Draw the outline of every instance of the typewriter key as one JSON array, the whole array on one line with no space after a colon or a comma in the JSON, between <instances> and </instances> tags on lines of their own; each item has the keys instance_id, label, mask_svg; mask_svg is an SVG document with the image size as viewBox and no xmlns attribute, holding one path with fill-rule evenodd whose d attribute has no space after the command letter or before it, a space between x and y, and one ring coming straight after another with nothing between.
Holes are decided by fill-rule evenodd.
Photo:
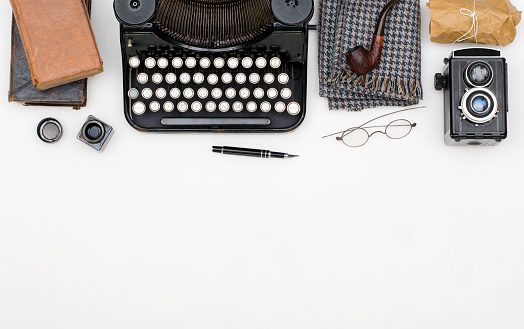
<instances>
[{"instance_id":1,"label":"typewriter key","mask_svg":"<svg viewBox=\"0 0 524 329\"><path fill-rule=\"evenodd\" d=\"M164 69L168 67L169 66L169 62L165 57L164 59L163 57L158 59L157 64L160 69Z\"/></svg>"},{"instance_id":2,"label":"typewriter key","mask_svg":"<svg viewBox=\"0 0 524 329\"><path fill-rule=\"evenodd\" d=\"M152 80L155 84L159 84L163 81L163 77L162 74L158 73L154 73L152 76Z\"/></svg>"},{"instance_id":3,"label":"typewriter key","mask_svg":"<svg viewBox=\"0 0 524 329\"><path fill-rule=\"evenodd\" d=\"M243 104L241 102L237 101L235 102L234 102L232 107L233 111L237 112L241 112L243 108Z\"/></svg>"},{"instance_id":4,"label":"typewriter key","mask_svg":"<svg viewBox=\"0 0 524 329\"><path fill-rule=\"evenodd\" d=\"M186 73L182 73L179 78L181 83L186 84L190 82L191 81L191 77L190 74Z\"/></svg>"},{"instance_id":5,"label":"typewriter key","mask_svg":"<svg viewBox=\"0 0 524 329\"><path fill-rule=\"evenodd\" d=\"M165 112L172 112L174 109L174 104L170 101L168 101L164 103L163 106Z\"/></svg>"},{"instance_id":6,"label":"typewriter key","mask_svg":"<svg viewBox=\"0 0 524 329\"><path fill-rule=\"evenodd\" d=\"M149 107L152 112L156 112L160 110L161 106L160 105L157 101L154 101L150 103Z\"/></svg>"},{"instance_id":7,"label":"typewriter key","mask_svg":"<svg viewBox=\"0 0 524 329\"><path fill-rule=\"evenodd\" d=\"M215 74L210 74L207 79L209 84L214 85L219 82L218 76Z\"/></svg>"},{"instance_id":8,"label":"typewriter key","mask_svg":"<svg viewBox=\"0 0 524 329\"><path fill-rule=\"evenodd\" d=\"M214 112L216 109L216 104L214 102L210 101L208 102L207 102L205 107L208 112Z\"/></svg>"},{"instance_id":9,"label":"typewriter key","mask_svg":"<svg viewBox=\"0 0 524 329\"><path fill-rule=\"evenodd\" d=\"M180 97L181 93L179 89L177 88L173 88L170 90L170 94L171 98L176 99L178 99Z\"/></svg>"},{"instance_id":10,"label":"typewriter key","mask_svg":"<svg viewBox=\"0 0 524 329\"><path fill-rule=\"evenodd\" d=\"M128 92L128 94L129 98L134 99L138 98L139 94L138 90L135 88L131 88Z\"/></svg>"},{"instance_id":11,"label":"typewriter key","mask_svg":"<svg viewBox=\"0 0 524 329\"><path fill-rule=\"evenodd\" d=\"M146 58L145 62L145 66L150 69L154 68L156 65L156 60L154 58L150 57Z\"/></svg>"},{"instance_id":12,"label":"typewriter key","mask_svg":"<svg viewBox=\"0 0 524 329\"><path fill-rule=\"evenodd\" d=\"M270 88L269 90L268 88L267 94L268 98L273 99L275 99L278 95L278 91L274 88Z\"/></svg>"},{"instance_id":13,"label":"typewriter key","mask_svg":"<svg viewBox=\"0 0 524 329\"><path fill-rule=\"evenodd\" d=\"M172 66L175 68L181 68L183 65L183 61L180 57L176 57L174 58L173 58L172 62Z\"/></svg>"},{"instance_id":14,"label":"typewriter key","mask_svg":"<svg viewBox=\"0 0 524 329\"><path fill-rule=\"evenodd\" d=\"M37 130L37 134L39 138L43 141L47 143L52 143L56 142L61 138L62 134L62 127L60 123L56 119L52 118L45 118L38 123Z\"/></svg>"},{"instance_id":15,"label":"typewriter key","mask_svg":"<svg viewBox=\"0 0 524 329\"><path fill-rule=\"evenodd\" d=\"M132 107L133 112L137 115L141 115L145 112L146 108L145 104L139 101L137 102L135 102Z\"/></svg>"},{"instance_id":16,"label":"typewriter key","mask_svg":"<svg viewBox=\"0 0 524 329\"><path fill-rule=\"evenodd\" d=\"M230 106L228 102L224 101L222 101L219 105L219 110L222 112L227 112L229 110Z\"/></svg>"},{"instance_id":17,"label":"typewriter key","mask_svg":"<svg viewBox=\"0 0 524 329\"><path fill-rule=\"evenodd\" d=\"M239 91L239 95L242 99L246 99L249 98L250 94L250 93L249 89L245 88L241 88Z\"/></svg>"},{"instance_id":18,"label":"typewriter key","mask_svg":"<svg viewBox=\"0 0 524 329\"><path fill-rule=\"evenodd\" d=\"M182 101L177 104L177 108L179 112L186 112L188 109L188 104L184 101Z\"/></svg>"},{"instance_id":19,"label":"typewriter key","mask_svg":"<svg viewBox=\"0 0 524 329\"><path fill-rule=\"evenodd\" d=\"M247 103L246 107L247 111L251 112L255 112L257 108L257 104L253 101L251 101Z\"/></svg>"},{"instance_id":20,"label":"typewriter key","mask_svg":"<svg viewBox=\"0 0 524 329\"><path fill-rule=\"evenodd\" d=\"M275 80L275 76L273 74L269 73L268 73L264 75L264 82L267 84L272 84Z\"/></svg>"},{"instance_id":21,"label":"typewriter key","mask_svg":"<svg viewBox=\"0 0 524 329\"><path fill-rule=\"evenodd\" d=\"M223 83L228 84L232 82L233 78L231 74L229 73L225 73L222 75L222 79Z\"/></svg>"},{"instance_id":22,"label":"typewriter key","mask_svg":"<svg viewBox=\"0 0 524 329\"><path fill-rule=\"evenodd\" d=\"M186 67L190 68L194 68L196 66L197 62L195 58L193 57L187 57L185 61L185 63Z\"/></svg>"},{"instance_id":23,"label":"typewriter key","mask_svg":"<svg viewBox=\"0 0 524 329\"><path fill-rule=\"evenodd\" d=\"M215 58L213 63L214 63L215 68L216 68L220 69L224 67L225 63L224 59L220 57L216 57L218 58Z\"/></svg>"},{"instance_id":24,"label":"typewriter key","mask_svg":"<svg viewBox=\"0 0 524 329\"><path fill-rule=\"evenodd\" d=\"M196 101L191 104L191 108L193 112L200 112L202 108L202 104L200 102Z\"/></svg>"},{"instance_id":25,"label":"typewriter key","mask_svg":"<svg viewBox=\"0 0 524 329\"><path fill-rule=\"evenodd\" d=\"M186 99L190 99L193 98L194 94L194 90L191 88L186 88L185 90L184 88L183 94Z\"/></svg>"},{"instance_id":26,"label":"typewriter key","mask_svg":"<svg viewBox=\"0 0 524 329\"><path fill-rule=\"evenodd\" d=\"M222 96L222 90L219 88L214 88L213 90L212 88L211 94L213 98L218 99Z\"/></svg>"},{"instance_id":27,"label":"typewriter key","mask_svg":"<svg viewBox=\"0 0 524 329\"><path fill-rule=\"evenodd\" d=\"M271 109L271 104L269 102L265 101L261 103L260 108L262 112L269 112Z\"/></svg>"},{"instance_id":28,"label":"typewriter key","mask_svg":"<svg viewBox=\"0 0 524 329\"><path fill-rule=\"evenodd\" d=\"M167 96L167 92L166 89L162 88L158 88L155 92L155 94L158 99L162 99L166 97Z\"/></svg>"},{"instance_id":29,"label":"typewriter key","mask_svg":"<svg viewBox=\"0 0 524 329\"><path fill-rule=\"evenodd\" d=\"M267 62L266 58L262 57L258 57L255 61L255 65L259 68L261 69L266 67L267 63Z\"/></svg>"},{"instance_id":30,"label":"typewriter key","mask_svg":"<svg viewBox=\"0 0 524 329\"><path fill-rule=\"evenodd\" d=\"M270 66L274 69L278 69L281 65L281 61L278 57L274 57L272 58L271 58L270 62Z\"/></svg>"},{"instance_id":31,"label":"typewriter key","mask_svg":"<svg viewBox=\"0 0 524 329\"><path fill-rule=\"evenodd\" d=\"M246 82L247 78L245 74L243 73L238 73L235 77L236 82L239 84L244 84Z\"/></svg>"},{"instance_id":32,"label":"typewriter key","mask_svg":"<svg viewBox=\"0 0 524 329\"><path fill-rule=\"evenodd\" d=\"M172 84L176 82L176 75L172 73L168 73L165 77L165 81L169 84Z\"/></svg>"},{"instance_id":33,"label":"typewriter key","mask_svg":"<svg viewBox=\"0 0 524 329\"><path fill-rule=\"evenodd\" d=\"M205 78L203 74L201 73L196 73L195 75L194 73L193 80L196 84L200 84L204 82L205 80Z\"/></svg>"},{"instance_id":34,"label":"typewriter key","mask_svg":"<svg viewBox=\"0 0 524 329\"><path fill-rule=\"evenodd\" d=\"M258 99L260 99L264 97L264 90L261 88L256 88L253 92L253 96Z\"/></svg>"},{"instance_id":35,"label":"typewriter key","mask_svg":"<svg viewBox=\"0 0 524 329\"><path fill-rule=\"evenodd\" d=\"M246 57L242 59L242 66L247 69L251 68L253 64L253 59L249 57Z\"/></svg>"},{"instance_id":36,"label":"typewriter key","mask_svg":"<svg viewBox=\"0 0 524 329\"><path fill-rule=\"evenodd\" d=\"M292 102L288 104L287 109L288 113L292 115L297 115L300 111L300 106L299 104L295 102Z\"/></svg>"},{"instance_id":37,"label":"typewriter key","mask_svg":"<svg viewBox=\"0 0 524 329\"><path fill-rule=\"evenodd\" d=\"M239 60L237 58L233 57L232 57L228 59L227 63L229 68L233 69L237 68L239 64Z\"/></svg>"},{"instance_id":38,"label":"typewriter key","mask_svg":"<svg viewBox=\"0 0 524 329\"><path fill-rule=\"evenodd\" d=\"M286 73L282 73L280 74L279 74L278 78L278 82L281 84L285 84L289 82L289 77Z\"/></svg>"},{"instance_id":39,"label":"typewriter key","mask_svg":"<svg viewBox=\"0 0 524 329\"><path fill-rule=\"evenodd\" d=\"M275 105L275 110L280 113L284 112L286 109L286 105L282 102L277 102Z\"/></svg>"},{"instance_id":40,"label":"typewriter key","mask_svg":"<svg viewBox=\"0 0 524 329\"><path fill-rule=\"evenodd\" d=\"M281 97L284 99L289 99L292 95L292 93L290 89L288 88L283 88L281 91Z\"/></svg>"},{"instance_id":41,"label":"typewriter key","mask_svg":"<svg viewBox=\"0 0 524 329\"><path fill-rule=\"evenodd\" d=\"M137 81L141 84L143 84L147 83L148 79L148 75L145 73L141 73L137 75Z\"/></svg>"},{"instance_id":42,"label":"typewriter key","mask_svg":"<svg viewBox=\"0 0 524 329\"><path fill-rule=\"evenodd\" d=\"M198 88L197 94L199 98L204 99L208 97L208 93L209 95L208 89L204 88L200 88L199 90Z\"/></svg>"},{"instance_id":43,"label":"typewriter key","mask_svg":"<svg viewBox=\"0 0 524 329\"><path fill-rule=\"evenodd\" d=\"M206 69L210 67L211 63L210 59L206 57L202 57L204 58L201 58L199 63L202 68Z\"/></svg>"},{"instance_id":44,"label":"typewriter key","mask_svg":"<svg viewBox=\"0 0 524 329\"><path fill-rule=\"evenodd\" d=\"M134 56L129 59L129 66L133 68L135 68L139 67L140 63L140 60L138 56Z\"/></svg>"},{"instance_id":45,"label":"typewriter key","mask_svg":"<svg viewBox=\"0 0 524 329\"><path fill-rule=\"evenodd\" d=\"M225 94L227 98L231 99L235 97L236 95L236 90L233 88L228 88L227 90L226 88Z\"/></svg>"},{"instance_id":46,"label":"typewriter key","mask_svg":"<svg viewBox=\"0 0 524 329\"><path fill-rule=\"evenodd\" d=\"M149 88L144 88L142 91L142 96L144 99L148 99L152 97L153 93L151 89Z\"/></svg>"},{"instance_id":47,"label":"typewriter key","mask_svg":"<svg viewBox=\"0 0 524 329\"><path fill-rule=\"evenodd\" d=\"M260 78L259 74L255 73L251 73L249 77L249 81L253 84L257 84L260 80Z\"/></svg>"}]
</instances>

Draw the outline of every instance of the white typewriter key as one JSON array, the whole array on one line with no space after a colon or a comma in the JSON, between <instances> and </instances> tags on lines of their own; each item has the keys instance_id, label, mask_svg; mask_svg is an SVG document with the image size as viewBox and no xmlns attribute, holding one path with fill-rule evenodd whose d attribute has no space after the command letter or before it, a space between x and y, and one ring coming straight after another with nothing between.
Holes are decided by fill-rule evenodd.
<instances>
[{"instance_id":1,"label":"white typewriter key","mask_svg":"<svg viewBox=\"0 0 524 329\"><path fill-rule=\"evenodd\" d=\"M223 83L228 84L232 82L233 78L231 74L229 73L224 73L221 78L223 82Z\"/></svg>"},{"instance_id":2,"label":"white typewriter key","mask_svg":"<svg viewBox=\"0 0 524 329\"><path fill-rule=\"evenodd\" d=\"M264 97L264 90L261 88L256 88L253 92L253 96L258 99L260 99Z\"/></svg>"},{"instance_id":3,"label":"white typewriter key","mask_svg":"<svg viewBox=\"0 0 524 329\"><path fill-rule=\"evenodd\" d=\"M221 112L227 112L229 110L230 106L228 102L223 101L223 102L220 103L218 107Z\"/></svg>"},{"instance_id":4,"label":"white typewriter key","mask_svg":"<svg viewBox=\"0 0 524 329\"><path fill-rule=\"evenodd\" d=\"M138 56L134 56L129 59L129 66L133 68L137 68L140 64L140 60Z\"/></svg>"},{"instance_id":5,"label":"white typewriter key","mask_svg":"<svg viewBox=\"0 0 524 329\"><path fill-rule=\"evenodd\" d=\"M252 67L253 63L253 59L249 57L245 57L243 58L241 63L244 68L248 68L247 69Z\"/></svg>"},{"instance_id":6,"label":"white typewriter key","mask_svg":"<svg viewBox=\"0 0 524 329\"><path fill-rule=\"evenodd\" d=\"M186 67L190 68L194 68L197 64L197 60L193 57L187 57L185 61L185 63Z\"/></svg>"},{"instance_id":7,"label":"white typewriter key","mask_svg":"<svg viewBox=\"0 0 524 329\"><path fill-rule=\"evenodd\" d=\"M255 102L251 101L247 103L246 106L247 111L251 112L255 112L257 108L257 104Z\"/></svg>"},{"instance_id":8,"label":"white typewriter key","mask_svg":"<svg viewBox=\"0 0 524 329\"><path fill-rule=\"evenodd\" d=\"M231 99L235 97L236 95L236 90L233 88L228 88L227 90L226 88L225 94L227 98Z\"/></svg>"},{"instance_id":9,"label":"white typewriter key","mask_svg":"<svg viewBox=\"0 0 524 329\"><path fill-rule=\"evenodd\" d=\"M129 98L134 99L136 99L139 95L139 93L137 89L135 88L131 88L128 92L128 94Z\"/></svg>"},{"instance_id":10,"label":"white typewriter key","mask_svg":"<svg viewBox=\"0 0 524 329\"><path fill-rule=\"evenodd\" d=\"M255 73L251 73L249 77L249 81L253 84L257 84L260 80L260 78L259 74Z\"/></svg>"},{"instance_id":11,"label":"white typewriter key","mask_svg":"<svg viewBox=\"0 0 524 329\"><path fill-rule=\"evenodd\" d=\"M206 69L210 67L211 63L210 59L206 57L202 57L204 58L201 58L199 63L201 68L202 68Z\"/></svg>"},{"instance_id":12,"label":"white typewriter key","mask_svg":"<svg viewBox=\"0 0 524 329\"><path fill-rule=\"evenodd\" d=\"M208 102L207 102L205 106L207 111L210 112L214 112L216 109L216 104L214 102L210 101Z\"/></svg>"},{"instance_id":13,"label":"white typewriter key","mask_svg":"<svg viewBox=\"0 0 524 329\"><path fill-rule=\"evenodd\" d=\"M281 91L281 97L284 99L289 99L292 95L292 93L290 89L288 88L283 88Z\"/></svg>"},{"instance_id":14,"label":"white typewriter key","mask_svg":"<svg viewBox=\"0 0 524 329\"><path fill-rule=\"evenodd\" d=\"M238 102L234 102L232 106L233 111L237 112L241 112L243 108L243 104L241 102L237 101Z\"/></svg>"},{"instance_id":15,"label":"white typewriter key","mask_svg":"<svg viewBox=\"0 0 524 329\"><path fill-rule=\"evenodd\" d=\"M268 73L264 75L264 82L267 84L272 84L275 80L275 76L273 74L269 73Z\"/></svg>"},{"instance_id":16,"label":"white typewriter key","mask_svg":"<svg viewBox=\"0 0 524 329\"><path fill-rule=\"evenodd\" d=\"M144 113L146 109L146 107L144 103L141 102L137 102L133 104L132 109L133 111L136 115L140 115Z\"/></svg>"},{"instance_id":17,"label":"white typewriter key","mask_svg":"<svg viewBox=\"0 0 524 329\"><path fill-rule=\"evenodd\" d=\"M255 65L259 68L262 68L266 67L267 63L267 62L266 58L262 57L258 57L255 61Z\"/></svg>"},{"instance_id":18,"label":"white typewriter key","mask_svg":"<svg viewBox=\"0 0 524 329\"><path fill-rule=\"evenodd\" d=\"M178 99L180 97L181 93L179 89L177 88L173 88L170 90L170 94L171 98L176 99Z\"/></svg>"},{"instance_id":19,"label":"white typewriter key","mask_svg":"<svg viewBox=\"0 0 524 329\"><path fill-rule=\"evenodd\" d=\"M236 73L235 79L238 84L244 84L247 80L247 78L245 74L243 73L238 73L237 75Z\"/></svg>"},{"instance_id":20,"label":"white typewriter key","mask_svg":"<svg viewBox=\"0 0 524 329\"><path fill-rule=\"evenodd\" d=\"M137 75L137 81L141 84L143 84L147 83L148 79L148 75L145 73L141 73Z\"/></svg>"},{"instance_id":21,"label":"white typewriter key","mask_svg":"<svg viewBox=\"0 0 524 329\"><path fill-rule=\"evenodd\" d=\"M207 98L209 93L208 91L209 90L205 88L202 88L198 89L197 93L198 97L202 99Z\"/></svg>"},{"instance_id":22,"label":"white typewriter key","mask_svg":"<svg viewBox=\"0 0 524 329\"><path fill-rule=\"evenodd\" d=\"M168 73L165 77L165 81L169 84L172 84L176 82L176 75L172 73Z\"/></svg>"},{"instance_id":23,"label":"white typewriter key","mask_svg":"<svg viewBox=\"0 0 524 329\"><path fill-rule=\"evenodd\" d=\"M269 112L271 109L271 104L268 102L266 101L261 103L260 108L262 112Z\"/></svg>"},{"instance_id":24,"label":"white typewriter key","mask_svg":"<svg viewBox=\"0 0 524 329\"><path fill-rule=\"evenodd\" d=\"M289 82L289 77L286 73L282 73L280 74L279 74L278 78L278 82L281 84L285 84Z\"/></svg>"},{"instance_id":25,"label":"white typewriter key","mask_svg":"<svg viewBox=\"0 0 524 329\"><path fill-rule=\"evenodd\" d=\"M165 112L172 112L174 109L174 104L170 101L168 101L163 104L163 108Z\"/></svg>"},{"instance_id":26,"label":"white typewriter key","mask_svg":"<svg viewBox=\"0 0 524 329\"><path fill-rule=\"evenodd\" d=\"M239 91L239 95L242 99L246 99L250 97L250 93L249 89L245 88L241 88Z\"/></svg>"},{"instance_id":27,"label":"white typewriter key","mask_svg":"<svg viewBox=\"0 0 524 329\"><path fill-rule=\"evenodd\" d=\"M217 75L215 74L210 74L207 79L209 84L214 85L217 83L218 83L219 79Z\"/></svg>"},{"instance_id":28,"label":"white typewriter key","mask_svg":"<svg viewBox=\"0 0 524 329\"><path fill-rule=\"evenodd\" d=\"M292 115L297 115L300 111L300 106L299 104L295 102L292 102L288 104L287 109L288 113Z\"/></svg>"},{"instance_id":29,"label":"white typewriter key","mask_svg":"<svg viewBox=\"0 0 524 329\"><path fill-rule=\"evenodd\" d=\"M193 80L196 84L200 84L204 82L205 80L205 78L203 74L201 73L196 73L195 75L194 73Z\"/></svg>"},{"instance_id":30,"label":"white typewriter key","mask_svg":"<svg viewBox=\"0 0 524 329\"><path fill-rule=\"evenodd\" d=\"M281 65L281 61L278 57L274 57L270 59L270 66L275 69L278 69Z\"/></svg>"},{"instance_id":31,"label":"white typewriter key","mask_svg":"<svg viewBox=\"0 0 524 329\"><path fill-rule=\"evenodd\" d=\"M200 102L196 101L191 104L191 108L193 112L200 112L202 109L202 104Z\"/></svg>"},{"instance_id":32,"label":"white typewriter key","mask_svg":"<svg viewBox=\"0 0 524 329\"><path fill-rule=\"evenodd\" d=\"M186 99L190 99L193 98L194 94L194 90L191 88L187 88L183 90L183 95Z\"/></svg>"},{"instance_id":33,"label":"white typewriter key","mask_svg":"<svg viewBox=\"0 0 524 329\"><path fill-rule=\"evenodd\" d=\"M179 112L186 112L188 109L188 104L184 101L182 101L177 104L177 108Z\"/></svg>"},{"instance_id":34,"label":"white typewriter key","mask_svg":"<svg viewBox=\"0 0 524 329\"><path fill-rule=\"evenodd\" d=\"M213 98L218 99L222 96L222 90L219 88L214 88L213 90L212 88L211 94Z\"/></svg>"},{"instance_id":35,"label":"white typewriter key","mask_svg":"<svg viewBox=\"0 0 524 329\"><path fill-rule=\"evenodd\" d=\"M229 68L233 69L237 68L239 64L239 60L237 58L233 57L232 57L228 59L227 64Z\"/></svg>"},{"instance_id":36,"label":"white typewriter key","mask_svg":"<svg viewBox=\"0 0 524 329\"><path fill-rule=\"evenodd\" d=\"M280 113L284 112L286 109L286 105L282 102L277 102L275 105L275 110Z\"/></svg>"},{"instance_id":37,"label":"white typewriter key","mask_svg":"<svg viewBox=\"0 0 524 329\"><path fill-rule=\"evenodd\" d=\"M191 80L191 78L190 74L186 73L183 73L181 74L179 79L181 83L186 84L190 82Z\"/></svg>"},{"instance_id":38,"label":"white typewriter key","mask_svg":"<svg viewBox=\"0 0 524 329\"><path fill-rule=\"evenodd\" d=\"M154 68L156 65L156 60L154 58L150 57L148 57L147 59L146 57L145 63L144 61L146 67L150 69Z\"/></svg>"},{"instance_id":39,"label":"white typewriter key","mask_svg":"<svg viewBox=\"0 0 524 329\"><path fill-rule=\"evenodd\" d=\"M274 88L270 88L269 90L268 88L267 94L268 98L273 99L275 99L278 95L278 91Z\"/></svg>"},{"instance_id":40,"label":"white typewriter key","mask_svg":"<svg viewBox=\"0 0 524 329\"><path fill-rule=\"evenodd\" d=\"M175 68L181 68L183 65L183 61L180 57L176 57L174 58L173 58L172 62L172 66Z\"/></svg>"},{"instance_id":41,"label":"white typewriter key","mask_svg":"<svg viewBox=\"0 0 524 329\"><path fill-rule=\"evenodd\" d=\"M160 110L161 107L159 103L160 102L154 101L150 103L149 107L152 112L156 112Z\"/></svg>"},{"instance_id":42,"label":"white typewriter key","mask_svg":"<svg viewBox=\"0 0 524 329\"><path fill-rule=\"evenodd\" d=\"M154 73L152 76L152 80L155 84L159 84L163 81L163 77L162 74L158 73Z\"/></svg>"},{"instance_id":43,"label":"white typewriter key","mask_svg":"<svg viewBox=\"0 0 524 329\"><path fill-rule=\"evenodd\" d=\"M142 96L144 99L148 99L152 97L153 93L151 89L150 88L146 88L142 90Z\"/></svg>"},{"instance_id":44,"label":"white typewriter key","mask_svg":"<svg viewBox=\"0 0 524 329\"><path fill-rule=\"evenodd\" d=\"M215 67L216 68L220 69L224 67L225 63L224 59L220 57L218 57L214 59L213 63Z\"/></svg>"},{"instance_id":45,"label":"white typewriter key","mask_svg":"<svg viewBox=\"0 0 524 329\"><path fill-rule=\"evenodd\" d=\"M166 97L167 96L167 92L166 89L162 88L158 88L155 92L155 94L158 99L162 99Z\"/></svg>"},{"instance_id":46,"label":"white typewriter key","mask_svg":"<svg viewBox=\"0 0 524 329\"><path fill-rule=\"evenodd\" d=\"M162 57L157 60L157 66L162 69L164 69L168 67L169 66L169 62L166 58Z\"/></svg>"}]
</instances>

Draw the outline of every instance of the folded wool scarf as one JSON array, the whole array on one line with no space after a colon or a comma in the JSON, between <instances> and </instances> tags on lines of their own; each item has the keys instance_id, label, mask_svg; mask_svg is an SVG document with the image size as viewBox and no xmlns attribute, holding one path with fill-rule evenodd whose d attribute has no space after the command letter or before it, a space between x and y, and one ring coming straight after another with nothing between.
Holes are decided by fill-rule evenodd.
<instances>
[{"instance_id":1,"label":"folded wool scarf","mask_svg":"<svg viewBox=\"0 0 524 329\"><path fill-rule=\"evenodd\" d=\"M381 106L405 106L417 104L422 97L421 76L420 15L420 0L402 0L391 9L387 17L381 61L377 67L365 75L360 76L352 72L345 59L345 53L356 46L362 45L369 50L379 14L389 0L319 0L319 62L320 96L328 98L330 110L342 109L352 111Z\"/></svg>"}]
</instances>

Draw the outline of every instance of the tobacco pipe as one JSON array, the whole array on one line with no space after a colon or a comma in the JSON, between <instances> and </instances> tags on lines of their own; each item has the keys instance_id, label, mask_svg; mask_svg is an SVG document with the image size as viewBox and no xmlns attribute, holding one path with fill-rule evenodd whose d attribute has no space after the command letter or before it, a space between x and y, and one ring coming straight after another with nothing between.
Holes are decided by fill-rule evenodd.
<instances>
[{"instance_id":1,"label":"tobacco pipe","mask_svg":"<svg viewBox=\"0 0 524 329\"><path fill-rule=\"evenodd\" d=\"M391 8L401 0L392 0L386 4L379 16L375 29L370 50L366 50L362 45L355 47L346 53L346 60L352 71L359 75L363 75L369 72L373 69L377 67L380 61L383 45L384 32L387 15Z\"/></svg>"}]
</instances>

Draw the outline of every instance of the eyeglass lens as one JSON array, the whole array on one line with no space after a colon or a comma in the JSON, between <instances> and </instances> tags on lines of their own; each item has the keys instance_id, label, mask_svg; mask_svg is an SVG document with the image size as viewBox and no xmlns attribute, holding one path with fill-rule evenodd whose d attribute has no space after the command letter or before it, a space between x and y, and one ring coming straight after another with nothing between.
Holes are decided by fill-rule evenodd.
<instances>
[{"instance_id":1,"label":"eyeglass lens","mask_svg":"<svg viewBox=\"0 0 524 329\"><path fill-rule=\"evenodd\" d=\"M404 119L399 119L393 121L387 125L385 132L388 137L392 139L398 139L402 138L406 136L411 132L412 128L412 126L410 122Z\"/></svg>"}]
</instances>

